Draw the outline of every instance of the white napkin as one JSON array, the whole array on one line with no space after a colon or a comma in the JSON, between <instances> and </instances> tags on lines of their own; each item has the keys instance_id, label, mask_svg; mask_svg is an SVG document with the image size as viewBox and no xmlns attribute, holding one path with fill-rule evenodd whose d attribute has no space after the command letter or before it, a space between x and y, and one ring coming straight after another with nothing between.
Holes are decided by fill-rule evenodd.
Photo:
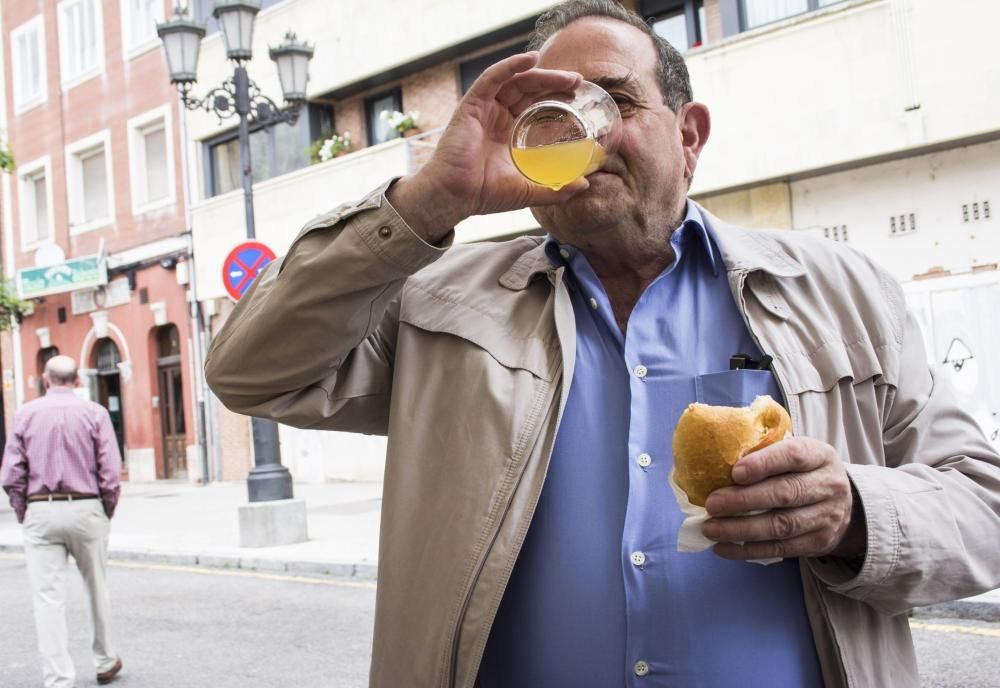
<instances>
[{"instance_id":1,"label":"white napkin","mask_svg":"<svg viewBox=\"0 0 1000 688\"><path fill-rule=\"evenodd\" d=\"M679 507L686 517L679 530L677 541L677 552L699 552L710 548L716 543L705 536L702 532L702 526L709 517L707 510L703 507L695 505L690 502L686 493L677 484L675 480L675 471L671 469L669 481ZM753 563L768 565L778 562L783 559L781 557L755 560L747 560Z\"/></svg>"}]
</instances>

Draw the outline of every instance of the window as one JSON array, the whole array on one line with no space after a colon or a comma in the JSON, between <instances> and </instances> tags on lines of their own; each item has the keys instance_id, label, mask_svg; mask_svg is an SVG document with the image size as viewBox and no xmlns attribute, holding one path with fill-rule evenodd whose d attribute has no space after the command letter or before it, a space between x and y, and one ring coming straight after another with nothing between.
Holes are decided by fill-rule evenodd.
<instances>
[{"instance_id":1,"label":"window","mask_svg":"<svg viewBox=\"0 0 1000 688\"><path fill-rule=\"evenodd\" d=\"M322 135L328 135L333 128L333 109L327 106L308 104L294 126L281 123L271 127L252 129L250 133L250 148L253 182L259 182L306 167L310 164L310 143ZM206 142L206 197L221 194L242 187L238 136L236 131L229 131Z\"/></svg>"},{"instance_id":2,"label":"window","mask_svg":"<svg viewBox=\"0 0 1000 688\"><path fill-rule=\"evenodd\" d=\"M173 153L170 123L171 115L170 106L165 106L128 121L129 139L129 150L132 185L132 205L133 215L172 204L175 198L173 176Z\"/></svg>"},{"instance_id":3,"label":"window","mask_svg":"<svg viewBox=\"0 0 1000 688\"><path fill-rule=\"evenodd\" d=\"M109 134L106 129L104 132L75 143L67 148L67 188L69 199L69 221L71 234L85 232L110 223L113 219L113 191Z\"/></svg>"},{"instance_id":4,"label":"window","mask_svg":"<svg viewBox=\"0 0 1000 688\"><path fill-rule=\"evenodd\" d=\"M742 26L744 30L754 28L783 19L844 1L845 0L742 0Z\"/></svg>"},{"instance_id":5,"label":"window","mask_svg":"<svg viewBox=\"0 0 1000 688\"><path fill-rule=\"evenodd\" d=\"M164 5L162 0L121 0L121 17L125 51L135 51L148 47L155 47L159 44L156 32L156 23L164 21Z\"/></svg>"},{"instance_id":6,"label":"window","mask_svg":"<svg viewBox=\"0 0 1000 688\"><path fill-rule=\"evenodd\" d=\"M58 7L61 76L64 87L86 79L100 72L103 67L103 49L100 4L97 0L64 0Z\"/></svg>"},{"instance_id":7,"label":"window","mask_svg":"<svg viewBox=\"0 0 1000 688\"><path fill-rule=\"evenodd\" d=\"M527 45L524 41L469 60L460 64L460 77L462 93L466 93L474 82L486 68L505 58L525 52Z\"/></svg>"},{"instance_id":8,"label":"window","mask_svg":"<svg viewBox=\"0 0 1000 688\"><path fill-rule=\"evenodd\" d=\"M645 0L642 4L642 12L655 33L666 40L681 53L691 48L701 46L707 38L706 16L703 0Z\"/></svg>"},{"instance_id":9,"label":"window","mask_svg":"<svg viewBox=\"0 0 1000 688\"><path fill-rule=\"evenodd\" d=\"M15 111L19 113L46 100L46 73L44 28L43 17L39 15L13 30L10 35L12 58L13 90Z\"/></svg>"},{"instance_id":10,"label":"window","mask_svg":"<svg viewBox=\"0 0 1000 688\"><path fill-rule=\"evenodd\" d=\"M53 239L53 229L51 220L50 165L48 158L21 166L19 172L19 196L21 235L21 243L24 248Z\"/></svg>"},{"instance_id":11,"label":"window","mask_svg":"<svg viewBox=\"0 0 1000 688\"><path fill-rule=\"evenodd\" d=\"M367 139L368 145L376 145L399 137L399 133L389 125L382 115L383 112L402 111L402 99L400 89L376 95L365 100Z\"/></svg>"}]
</instances>

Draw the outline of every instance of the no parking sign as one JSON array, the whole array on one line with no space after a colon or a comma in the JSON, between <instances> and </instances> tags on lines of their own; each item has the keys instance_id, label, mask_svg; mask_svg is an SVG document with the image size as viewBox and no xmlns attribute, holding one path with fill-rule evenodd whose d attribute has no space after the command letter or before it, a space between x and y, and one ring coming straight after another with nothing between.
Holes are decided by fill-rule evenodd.
<instances>
[{"instance_id":1,"label":"no parking sign","mask_svg":"<svg viewBox=\"0 0 1000 688\"><path fill-rule=\"evenodd\" d=\"M249 287L260 271L276 258L275 253L268 247L260 242L248 241L239 244L229 252L223 263L223 281L226 291L234 301L238 301L243 294Z\"/></svg>"}]
</instances>

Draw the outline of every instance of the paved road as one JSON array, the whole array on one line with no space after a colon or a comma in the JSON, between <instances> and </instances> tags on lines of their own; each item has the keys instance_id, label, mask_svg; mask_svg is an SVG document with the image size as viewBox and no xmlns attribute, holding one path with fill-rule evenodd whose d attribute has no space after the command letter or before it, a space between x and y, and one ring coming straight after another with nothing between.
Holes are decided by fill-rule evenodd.
<instances>
[{"instance_id":1,"label":"paved road","mask_svg":"<svg viewBox=\"0 0 1000 688\"><path fill-rule=\"evenodd\" d=\"M371 584L205 569L116 563L110 568L117 644L126 666L115 686L138 688L359 688L366 687L375 590ZM997 688L1000 683L1000 624L925 618L912 621L924 688ZM26 575L21 557L0 554L0 683L5 688L35 688L40 685ZM81 583L77 578L71 582L71 642L81 687L93 683L87 650L88 634Z\"/></svg>"},{"instance_id":2,"label":"paved road","mask_svg":"<svg viewBox=\"0 0 1000 688\"><path fill-rule=\"evenodd\" d=\"M236 571L114 564L110 568L115 642L125 670L113 684L122 688L350 688L366 686L373 624L374 584L317 579L299 579ZM0 681L2 688L37 688L41 686L32 616L23 559L0 555ZM73 594L68 605L72 653L77 669L77 687L95 685L89 651L89 628L82 585L77 574L69 583Z\"/></svg>"}]
</instances>

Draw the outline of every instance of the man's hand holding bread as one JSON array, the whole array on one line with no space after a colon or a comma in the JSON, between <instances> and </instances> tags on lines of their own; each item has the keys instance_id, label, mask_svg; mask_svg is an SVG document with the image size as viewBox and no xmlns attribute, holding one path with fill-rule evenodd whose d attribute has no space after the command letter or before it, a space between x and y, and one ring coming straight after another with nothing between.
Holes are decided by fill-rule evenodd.
<instances>
[{"instance_id":1,"label":"man's hand holding bread","mask_svg":"<svg viewBox=\"0 0 1000 688\"><path fill-rule=\"evenodd\" d=\"M864 516L843 464L832 445L804 437L785 437L791 426L786 411L769 397L760 397L747 409L692 404L679 421L674 437L676 481L694 503L704 505L711 517L703 526L703 535L718 543L712 550L725 559L754 560L776 557L827 556L858 558L866 553Z\"/></svg>"}]
</instances>

